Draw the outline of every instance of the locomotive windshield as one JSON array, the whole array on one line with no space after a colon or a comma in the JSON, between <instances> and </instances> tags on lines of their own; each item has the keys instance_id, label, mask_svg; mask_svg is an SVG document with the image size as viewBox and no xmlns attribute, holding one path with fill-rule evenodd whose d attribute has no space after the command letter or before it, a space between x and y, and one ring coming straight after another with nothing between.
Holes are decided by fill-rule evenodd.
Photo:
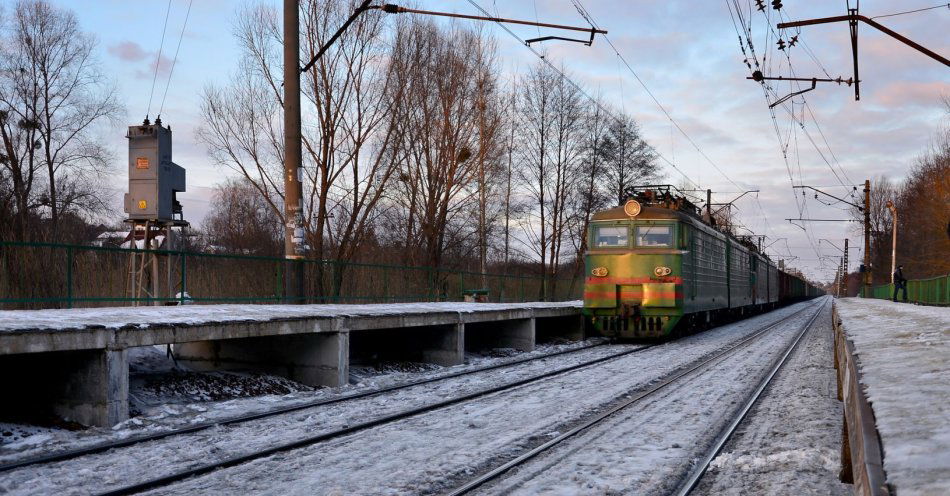
<instances>
[{"instance_id":1,"label":"locomotive windshield","mask_svg":"<svg viewBox=\"0 0 950 496\"><path fill-rule=\"evenodd\" d=\"M637 226L635 237L637 246L645 247L667 247L672 246L672 226Z\"/></svg>"},{"instance_id":2,"label":"locomotive windshield","mask_svg":"<svg viewBox=\"0 0 950 496\"><path fill-rule=\"evenodd\" d=\"M628 232L627 227L623 226L605 226L595 228L595 235L594 246L599 247L611 247L628 246Z\"/></svg>"}]
</instances>

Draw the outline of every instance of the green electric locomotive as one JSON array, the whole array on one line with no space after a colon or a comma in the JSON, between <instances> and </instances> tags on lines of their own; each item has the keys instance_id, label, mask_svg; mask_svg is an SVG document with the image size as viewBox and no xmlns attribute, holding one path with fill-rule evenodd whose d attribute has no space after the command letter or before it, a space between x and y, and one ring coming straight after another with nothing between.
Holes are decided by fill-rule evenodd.
<instances>
[{"instance_id":1,"label":"green electric locomotive","mask_svg":"<svg viewBox=\"0 0 950 496\"><path fill-rule=\"evenodd\" d=\"M751 243L718 230L705 219L698 208L684 197L671 195L672 187L663 186L631 192L631 199L621 206L596 213L590 222L584 293L584 314L594 334L626 338L660 338L698 329L718 321L772 308L779 303L817 295L817 290L800 280L781 271Z\"/></svg>"}]
</instances>

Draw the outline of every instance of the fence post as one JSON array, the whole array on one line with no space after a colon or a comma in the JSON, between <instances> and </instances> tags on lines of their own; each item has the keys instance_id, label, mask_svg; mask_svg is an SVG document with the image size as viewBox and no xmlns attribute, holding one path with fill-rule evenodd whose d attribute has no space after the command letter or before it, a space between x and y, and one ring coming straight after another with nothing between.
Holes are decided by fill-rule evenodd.
<instances>
[{"instance_id":1,"label":"fence post","mask_svg":"<svg viewBox=\"0 0 950 496\"><path fill-rule=\"evenodd\" d=\"M283 271L284 261L282 260L276 261L277 269L276 273L277 277L277 285L275 293L277 303L284 300L284 290Z\"/></svg>"},{"instance_id":2,"label":"fence post","mask_svg":"<svg viewBox=\"0 0 950 496\"><path fill-rule=\"evenodd\" d=\"M464 284L464 271L459 271L459 298L463 300Z\"/></svg>"},{"instance_id":3,"label":"fence post","mask_svg":"<svg viewBox=\"0 0 950 496\"><path fill-rule=\"evenodd\" d=\"M179 305L185 305L186 284L187 280L186 273L186 259L183 242L179 252L180 262L180 293L179 291L180 300Z\"/></svg>"},{"instance_id":4,"label":"fence post","mask_svg":"<svg viewBox=\"0 0 950 496\"><path fill-rule=\"evenodd\" d=\"M73 308L73 290L72 286L73 272L73 249L70 245L67 249L67 268L66 272L67 280L67 308Z\"/></svg>"},{"instance_id":5,"label":"fence post","mask_svg":"<svg viewBox=\"0 0 950 496\"><path fill-rule=\"evenodd\" d=\"M434 291L433 284L434 286L433 279L433 272L432 267L427 267L428 280L427 287L427 299L432 302L433 298L433 289Z\"/></svg>"}]
</instances>

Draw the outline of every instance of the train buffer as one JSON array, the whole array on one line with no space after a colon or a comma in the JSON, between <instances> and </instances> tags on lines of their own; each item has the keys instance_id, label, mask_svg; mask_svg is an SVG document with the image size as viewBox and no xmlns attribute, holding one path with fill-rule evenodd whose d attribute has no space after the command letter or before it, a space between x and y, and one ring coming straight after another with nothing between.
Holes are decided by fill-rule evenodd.
<instances>
[{"instance_id":1,"label":"train buffer","mask_svg":"<svg viewBox=\"0 0 950 496\"><path fill-rule=\"evenodd\" d=\"M835 351L838 374L839 395L844 403L846 430L844 455L850 455L855 494L950 494L950 360L950 307L921 306L878 299L845 298L836 300L835 329Z\"/></svg>"}]
</instances>

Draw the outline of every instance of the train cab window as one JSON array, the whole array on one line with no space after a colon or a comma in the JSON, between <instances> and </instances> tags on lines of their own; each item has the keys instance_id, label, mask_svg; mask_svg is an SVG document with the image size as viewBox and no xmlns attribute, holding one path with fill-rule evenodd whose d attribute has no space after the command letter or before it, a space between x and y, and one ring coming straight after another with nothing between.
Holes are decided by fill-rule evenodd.
<instances>
[{"instance_id":1,"label":"train cab window","mask_svg":"<svg viewBox=\"0 0 950 496\"><path fill-rule=\"evenodd\" d=\"M635 239L638 246L647 247L667 247L672 246L673 233L672 232L672 226L640 226L636 227Z\"/></svg>"},{"instance_id":2,"label":"train cab window","mask_svg":"<svg viewBox=\"0 0 950 496\"><path fill-rule=\"evenodd\" d=\"M594 246L599 247L624 247L628 246L628 229L624 226L605 226L595 228L595 235Z\"/></svg>"}]
</instances>

